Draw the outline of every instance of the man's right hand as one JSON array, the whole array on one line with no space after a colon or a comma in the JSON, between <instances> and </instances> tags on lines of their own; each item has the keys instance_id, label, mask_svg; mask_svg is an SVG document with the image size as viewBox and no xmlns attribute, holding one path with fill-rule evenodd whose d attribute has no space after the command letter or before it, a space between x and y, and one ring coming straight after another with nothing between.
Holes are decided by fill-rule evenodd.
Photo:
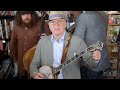
<instances>
[{"instance_id":1,"label":"man's right hand","mask_svg":"<svg viewBox=\"0 0 120 90\"><path fill-rule=\"evenodd\" d=\"M34 73L33 78L36 79L43 79L45 77L40 73Z\"/></svg>"}]
</instances>

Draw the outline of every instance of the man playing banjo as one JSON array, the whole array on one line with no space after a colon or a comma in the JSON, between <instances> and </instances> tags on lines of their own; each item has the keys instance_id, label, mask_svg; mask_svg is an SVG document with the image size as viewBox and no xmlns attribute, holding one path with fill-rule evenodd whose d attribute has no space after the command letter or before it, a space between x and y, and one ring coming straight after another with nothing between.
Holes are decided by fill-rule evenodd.
<instances>
[{"instance_id":1,"label":"man playing banjo","mask_svg":"<svg viewBox=\"0 0 120 90\"><path fill-rule=\"evenodd\" d=\"M40 39L37 45L35 53L32 61L30 65L30 74L31 78L36 79L42 79L46 78L51 79L81 79L80 70L80 62L79 58L70 64L66 66L67 63L72 62L69 60L73 60L77 58L71 58L74 57L76 54L77 56L75 57L79 57L79 53L80 53L86 49L87 47L84 41L80 37L70 34L67 32L66 31L66 24L67 18L63 11L51 11L49 15L49 21L48 23L50 31L51 29L52 35L47 36ZM82 58L86 63L87 66L91 69L93 69L98 65L101 58L101 54L99 50L94 50L91 52L87 52L83 54L82 53ZM57 75L57 77L53 77L55 76L55 74ZM59 72L60 73L56 73L58 70ZM64 68L62 67L67 66ZM89 51L91 49L90 47ZM69 51L65 51L66 50L67 50ZM53 69L56 68L58 69ZM63 52L67 52L65 53ZM66 56L64 55L66 54ZM66 49L67 48L69 49ZM52 68L53 67L55 68ZM60 68L57 68L58 67Z\"/></svg>"}]
</instances>

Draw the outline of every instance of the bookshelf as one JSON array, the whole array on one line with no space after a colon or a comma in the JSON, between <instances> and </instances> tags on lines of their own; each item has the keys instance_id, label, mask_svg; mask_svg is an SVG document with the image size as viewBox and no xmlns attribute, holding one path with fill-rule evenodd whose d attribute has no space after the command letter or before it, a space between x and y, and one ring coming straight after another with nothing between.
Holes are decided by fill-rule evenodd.
<instances>
[{"instance_id":1,"label":"bookshelf","mask_svg":"<svg viewBox=\"0 0 120 90\"><path fill-rule=\"evenodd\" d=\"M7 50L7 54L9 55L9 47L10 41L9 43L10 39L10 38L12 30L14 23L14 16L15 16L17 11L0 11L0 50L5 51ZM41 20L41 16L45 16L44 17L46 21L48 19L48 15L49 11L36 11L36 12L39 16Z\"/></svg>"},{"instance_id":2,"label":"bookshelf","mask_svg":"<svg viewBox=\"0 0 120 90\"><path fill-rule=\"evenodd\" d=\"M14 21L14 19L15 11L0 11L0 50L4 53L2 54L6 54L9 55L9 51L10 41L11 32L13 27Z\"/></svg>"},{"instance_id":3,"label":"bookshelf","mask_svg":"<svg viewBox=\"0 0 120 90\"><path fill-rule=\"evenodd\" d=\"M118 58L118 46L116 42L118 34L119 34L120 26L120 12L114 12L116 13L112 13L108 14L109 19L108 24L107 40L108 48L109 59L111 64L111 69L115 71L117 70Z\"/></svg>"}]
</instances>

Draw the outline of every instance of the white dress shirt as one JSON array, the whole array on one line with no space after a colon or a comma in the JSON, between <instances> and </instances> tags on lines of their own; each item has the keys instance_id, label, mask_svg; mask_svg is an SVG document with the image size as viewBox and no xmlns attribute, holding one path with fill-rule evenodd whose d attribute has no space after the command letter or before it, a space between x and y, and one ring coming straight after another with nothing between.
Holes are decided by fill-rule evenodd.
<instances>
[{"instance_id":1,"label":"white dress shirt","mask_svg":"<svg viewBox=\"0 0 120 90\"><path fill-rule=\"evenodd\" d=\"M53 67L55 67L55 68L59 66L60 64L61 66L61 61L63 52L64 38L65 32L61 38L60 39L58 43L52 35L51 40L53 43L53 59L54 59L53 63ZM58 76L58 79L63 79L63 77L62 70L61 70Z\"/></svg>"}]
</instances>

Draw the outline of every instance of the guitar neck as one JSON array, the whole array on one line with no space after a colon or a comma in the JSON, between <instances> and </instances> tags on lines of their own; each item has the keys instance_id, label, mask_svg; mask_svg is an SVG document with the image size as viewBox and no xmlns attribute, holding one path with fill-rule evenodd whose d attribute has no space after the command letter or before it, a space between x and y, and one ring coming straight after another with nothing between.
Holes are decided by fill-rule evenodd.
<instances>
[{"instance_id":1,"label":"guitar neck","mask_svg":"<svg viewBox=\"0 0 120 90\"><path fill-rule=\"evenodd\" d=\"M83 56L82 55L87 51L85 49L84 51L80 53L77 55L76 55L68 60L67 60L59 66L58 67L53 69L53 74L55 74L65 67L67 66L79 58Z\"/></svg>"}]
</instances>

